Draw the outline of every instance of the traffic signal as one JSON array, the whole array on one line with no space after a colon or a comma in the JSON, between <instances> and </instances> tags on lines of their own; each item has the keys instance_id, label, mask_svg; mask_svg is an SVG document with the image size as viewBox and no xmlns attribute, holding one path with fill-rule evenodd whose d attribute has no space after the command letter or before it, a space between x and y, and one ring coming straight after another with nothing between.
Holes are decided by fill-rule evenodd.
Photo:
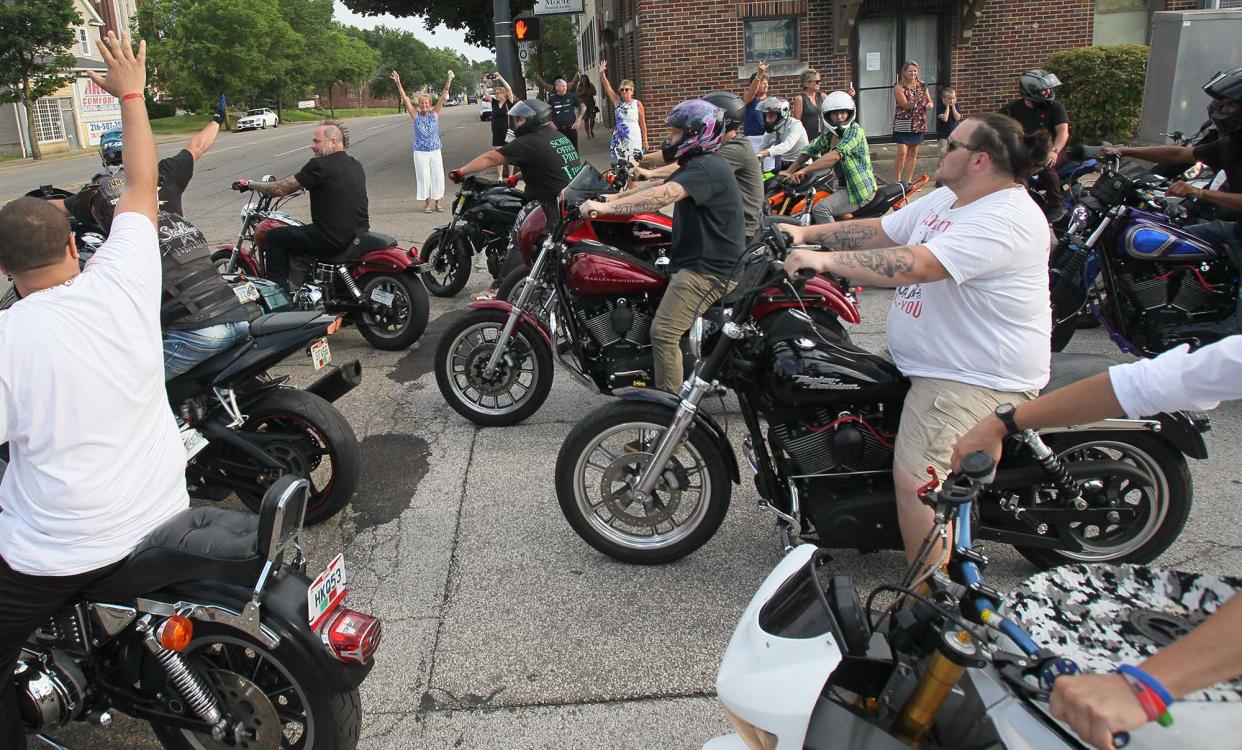
<instances>
[{"instance_id":1,"label":"traffic signal","mask_svg":"<svg viewBox=\"0 0 1242 750\"><path fill-rule=\"evenodd\" d=\"M513 29L515 39L519 42L537 41L540 37L540 18L531 16L530 17L520 17L514 20Z\"/></svg>"}]
</instances>

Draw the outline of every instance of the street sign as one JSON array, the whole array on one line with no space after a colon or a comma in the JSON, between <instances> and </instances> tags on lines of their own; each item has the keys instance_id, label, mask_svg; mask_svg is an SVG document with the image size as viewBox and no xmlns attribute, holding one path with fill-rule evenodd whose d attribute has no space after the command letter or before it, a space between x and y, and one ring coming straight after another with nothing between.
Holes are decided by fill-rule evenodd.
<instances>
[{"instance_id":1,"label":"street sign","mask_svg":"<svg viewBox=\"0 0 1242 750\"><path fill-rule=\"evenodd\" d=\"M583 0L536 0L533 12L534 15L549 15L575 13L584 13L584 5Z\"/></svg>"},{"instance_id":2,"label":"street sign","mask_svg":"<svg viewBox=\"0 0 1242 750\"><path fill-rule=\"evenodd\" d=\"M530 61L536 50L536 42L518 42L518 56L520 65L524 68Z\"/></svg>"}]
</instances>

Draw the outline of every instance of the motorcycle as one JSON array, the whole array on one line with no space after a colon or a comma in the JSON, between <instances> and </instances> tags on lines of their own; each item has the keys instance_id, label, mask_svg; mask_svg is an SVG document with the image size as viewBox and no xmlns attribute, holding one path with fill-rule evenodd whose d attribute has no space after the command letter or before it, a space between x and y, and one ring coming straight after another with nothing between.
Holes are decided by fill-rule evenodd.
<instances>
[{"instance_id":1,"label":"motorcycle","mask_svg":"<svg viewBox=\"0 0 1242 750\"><path fill-rule=\"evenodd\" d=\"M668 282L668 258L660 257L653 262L591 238L615 236L634 240L641 248L657 248L664 241L667 218L643 213L627 221L607 221L605 216L588 220L576 214L579 203L607 191L609 185L599 172L586 165L562 192L559 201L561 219L544 239L515 304L499 300L474 302L471 310L447 327L436 349L434 370L440 391L453 410L475 423L492 426L516 424L533 414L546 399L553 381L552 362L554 358L584 386L606 393L651 382L654 377L649 328ZM792 305L805 305L816 312L832 304L855 323L858 315L836 288L819 280L806 301L789 300L778 295L766 307L768 313ZM526 243L538 220L518 230L518 243ZM657 229L643 229L645 222Z\"/></svg>"},{"instance_id":2,"label":"motorcycle","mask_svg":"<svg viewBox=\"0 0 1242 750\"><path fill-rule=\"evenodd\" d=\"M987 559L974 544L977 513L984 500L986 475L996 468L989 456L977 453L965 458L961 475L951 475L942 488L924 487L919 497L935 510L936 523L929 541L943 535L954 540L946 571L921 558L899 585L880 585L863 604L850 577L831 569L829 555L809 543L794 548L764 580L737 624L718 670L716 692L735 733L707 741L702 750L801 750L805 748L959 748L1079 750L1085 745L1050 716L1049 695L1056 680L1084 669L1103 672L1124 661L1138 661L1171 639L1146 626L1147 621L1174 622L1215 607L1239 584L1170 577L1170 590L1188 594L1162 611L1143 610L1116 586L1122 580L1142 581L1134 589L1156 588L1152 569L1078 565L1039 574L1019 588L1067 586L1056 598L1003 596L984 582ZM1178 704L1175 727L1148 727L1112 735L1114 748L1209 747L1220 742L1220 727L1238 723L1237 703L1191 695ZM1077 618L1086 611L1104 618L1081 623L1090 636L1133 641L1139 650L1129 660L1115 649L1082 649L1078 637L1062 638L1053 621ZM885 592L899 597L873 623L874 601ZM1086 585L1097 570L1098 585Z\"/></svg>"},{"instance_id":3,"label":"motorcycle","mask_svg":"<svg viewBox=\"0 0 1242 750\"><path fill-rule=\"evenodd\" d=\"M426 289L418 277L422 269L415 249L405 250L398 247L394 238L377 232L365 232L358 235L344 252L336 256L319 259L294 256L290 258L292 277L306 279L293 295L292 304L296 309L321 311L346 317L371 345L379 349L398 350L407 348L421 336L427 324L430 304ZM303 222L281 211L281 206L301 194L300 190L280 198L255 193L241 209L242 225L235 243L222 245L210 256L223 275L244 272L247 276L265 277L264 238L270 230L286 226L302 226ZM272 181L272 176L266 175L262 181ZM236 186L241 192L250 188Z\"/></svg>"},{"instance_id":4,"label":"motorcycle","mask_svg":"<svg viewBox=\"0 0 1242 750\"><path fill-rule=\"evenodd\" d=\"M1153 173L1135 178L1125 174L1116 155L1104 157L1100 176L1090 188L1077 192L1067 227L1053 252L1050 278L1053 315L1052 350L1061 351L1073 337L1078 316L1085 311L1100 320L1122 352L1149 357L1184 343L1197 347L1224 337L1209 327L1235 313L1239 283L1238 272L1225 251L1187 233L1182 227L1195 213L1198 202L1191 197L1175 204L1158 193L1165 179Z\"/></svg>"},{"instance_id":5,"label":"motorcycle","mask_svg":"<svg viewBox=\"0 0 1242 750\"><path fill-rule=\"evenodd\" d=\"M326 337L341 326L332 316L316 312L287 312L264 315L250 324L251 337L166 383L169 402L177 416L187 454L186 482L192 497L219 501L233 493L252 510L259 510L265 490L281 477L292 473L310 481L306 523L317 524L336 514L350 501L356 488L361 468L360 445L349 423L332 402L361 383L361 364L354 359L339 367L330 367L331 353ZM306 352L316 370L329 369L304 391L287 385L288 377L270 377L268 370L298 351Z\"/></svg>"},{"instance_id":6,"label":"motorcycle","mask_svg":"<svg viewBox=\"0 0 1242 750\"><path fill-rule=\"evenodd\" d=\"M496 182L472 175L466 177L454 200L450 222L432 232L423 245L421 260L427 266L423 281L431 293L439 297L452 297L461 291L469 280L473 255L480 252L486 255L488 269L494 279L500 277L502 266L519 212L527 201L524 193L505 182Z\"/></svg>"},{"instance_id":7,"label":"motorcycle","mask_svg":"<svg viewBox=\"0 0 1242 750\"><path fill-rule=\"evenodd\" d=\"M362 716L358 688L370 670L383 633L377 618L343 607L346 590L343 556L338 555L315 581L308 579L300 538L307 491L306 481L286 476L271 485L262 498L258 515L203 506L185 510L155 529L112 573L87 588L78 599L48 619L25 641L11 681L27 731L54 747L62 747L46 734L73 721L108 727L116 710L147 722L165 748L304 748L308 750L351 750L357 746Z\"/></svg>"},{"instance_id":8,"label":"motorcycle","mask_svg":"<svg viewBox=\"0 0 1242 750\"><path fill-rule=\"evenodd\" d=\"M744 447L763 509L774 516L787 548L804 539L828 548L900 549L902 545L893 498L892 465L895 436L909 383L889 360L854 346L839 325L825 325L805 314L799 302L815 278L789 283L778 260L757 256L714 341L702 324L691 329L690 344L698 362L678 395L651 389L616 389L619 400L588 413L566 436L556 463L556 491L561 510L572 528L591 546L617 560L643 564L663 564L692 553L711 538L727 513L732 483L740 482L738 463L724 429L700 408L704 399L727 388L735 392L747 434ZM1204 459L1206 418L1179 412L1135 420L1105 420L1071 429L1029 433L1020 444L1008 445L996 478L980 505L980 537L1013 545L1024 557L1043 568L1067 562L1148 562L1176 539L1188 517L1193 492L1185 456ZM1105 369L1112 362L1092 354L1055 357L1048 391ZM786 235L769 227L765 237L777 259L787 255ZM784 286L790 303L773 312L770 302ZM1062 474L1049 468L1057 456L1069 468Z\"/></svg>"},{"instance_id":9,"label":"motorcycle","mask_svg":"<svg viewBox=\"0 0 1242 750\"><path fill-rule=\"evenodd\" d=\"M765 199L770 215L797 217L805 226L814 223L811 212L814 206L837 190L835 173L828 170L815 175L799 184L794 184L775 176L765 180ZM854 212L836 218L844 220L878 217L904 206L914 194L930 180L929 176L924 174L911 183L897 182L880 186L869 201Z\"/></svg>"}]
</instances>

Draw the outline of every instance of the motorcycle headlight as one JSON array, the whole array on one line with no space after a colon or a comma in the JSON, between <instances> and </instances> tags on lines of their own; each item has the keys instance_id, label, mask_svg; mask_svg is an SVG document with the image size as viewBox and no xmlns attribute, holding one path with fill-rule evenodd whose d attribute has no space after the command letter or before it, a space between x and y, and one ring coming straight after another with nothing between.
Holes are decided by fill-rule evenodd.
<instances>
[{"instance_id":1,"label":"motorcycle headlight","mask_svg":"<svg viewBox=\"0 0 1242 750\"><path fill-rule=\"evenodd\" d=\"M725 714L737 733L751 750L775 750L778 742L778 737L751 724L725 708Z\"/></svg>"},{"instance_id":2,"label":"motorcycle headlight","mask_svg":"<svg viewBox=\"0 0 1242 750\"><path fill-rule=\"evenodd\" d=\"M1077 233L1087 226L1090 219L1090 210L1085 206L1081 205L1077 205L1072 209L1070 220L1067 226L1068 233Z\"/></svg>"},{"instance_id":3,"label":"motorcycle headlight","mask_svg":"<svg viewBox=\"0 0 1242 750\"><path fill-rule=\"evenodd\" d=\"M691 356L696 360L701 359L702 355L702 342L706 327L704 319L701 317L696 317L688 333L688 343Z\"/></svg>"}]
</instances>

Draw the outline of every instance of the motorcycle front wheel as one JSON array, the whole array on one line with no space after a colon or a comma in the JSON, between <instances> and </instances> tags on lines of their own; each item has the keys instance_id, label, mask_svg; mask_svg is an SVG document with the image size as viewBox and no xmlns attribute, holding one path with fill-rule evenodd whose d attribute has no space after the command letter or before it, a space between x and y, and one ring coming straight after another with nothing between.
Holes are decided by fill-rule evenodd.
<instances>
[{"instance_id":1,"label":"motorcycle front wheel","mask_svg":"<svg viewBox=\"0 0 1242 750\"><path fill-rule=\"evenodd\" d=\"M1190 512L1193 493L1192 479L1184 456L1165 441L1148 435L1117 433L1063 433L1045 436L1046 444L1068 464L1091 460L1124 462L1144 472L1153 480L1145 485L1124 477L1105 477L1084 482L1082 496L1090 508L1121 508L1135 511L1135 519L1124 523L1091 523L1071 521L1051 528L1048 535L1075 541L1083 547L1081 551L1016 546L1018 552L1041 568L1074 563L1147 564L1171 547L1183 528Z\"/></svg>"},{"instance_id":2,"label":"motorcycle front wheel","mask_svg":"<svg viewBox=\"0 0 1242 750\"><path fill-rule=\"evenodd\" d=\"M358 689L338 693L334 686L325 686L319 672L309 669L310 654L300 654L286 642L272 650L242 631L214 623L195 621L193 640L183 654L191 666L205 681L220 702L223 710L246 737L244 741L226 745L206 734L152 721L152 730L164 747L170 750L219 750L226 747L251 748L255 750L353 750L357 745L361 722L361 707Z\"/></svg>"},{"instance_id":3,"label":"motorcycle front wheel","mask_svg":"<svg viewBox=\"0 0 1242 750\"><path fill-rule=\"evenodd\" d=\"M360 281L363 300L372 300L376 292L393 294L392 302L383 313L365 312L360 314L357 324L360 333L374 348L385 350L401 350L409 347L422 335L428 322L430 305L426 288L417 276L411 272L398 274L380 273L368 274Z\"/></svg>"},{"instance_id":4,"label":"motorcycle front wheel","mask_svg":"<svg viewBox=\"0 0 1242 750\"><path fill-rule=\"evenodd\" d=\"M474 423L486 426L506 426L520 423L538 410L549 394L554 377L551 353L543 337L529 323L518 321L492 376L485 375L486 365L508 320L508 312L495 309L472 310L458 319L442 333L435 354L434 367L438 387L448 404L457 412Z\"/></svg>"},{"instance_id":5,"label":"motorcycle front wheel","mask_svg":"<svg viewBox=\"0 0 1242 750\"><path fill-rule=\"evenodd\" d=\"M444 228L439 228L427 238L420 254L420 261L428 265L428 269L422 277L428 291L433 295L439 297L452 297L459 293L468 283L471 272L471 253L467 252L463 255L457 241L457 235L448 233Z\"/></svg>"},{"instance_id":6,"label":"motorcycle front wheel","mask_svg":"<svg viewBox=\"0 0 1242 750\"><path fill-rule=\"evenodd\" d=\"M595 549L619 561L638 564L663 564L677 560L697 550L715 534L726 516L731 494L727 466L719 449L703 430L691 430L686 440L674 451L649 498L639 502L631 495L675 414L672 409L654 404L621 401L596 410L579 422L561 445L555 471L558 502L564 516L576 533Z\"/></svg>"}]
</instances>

